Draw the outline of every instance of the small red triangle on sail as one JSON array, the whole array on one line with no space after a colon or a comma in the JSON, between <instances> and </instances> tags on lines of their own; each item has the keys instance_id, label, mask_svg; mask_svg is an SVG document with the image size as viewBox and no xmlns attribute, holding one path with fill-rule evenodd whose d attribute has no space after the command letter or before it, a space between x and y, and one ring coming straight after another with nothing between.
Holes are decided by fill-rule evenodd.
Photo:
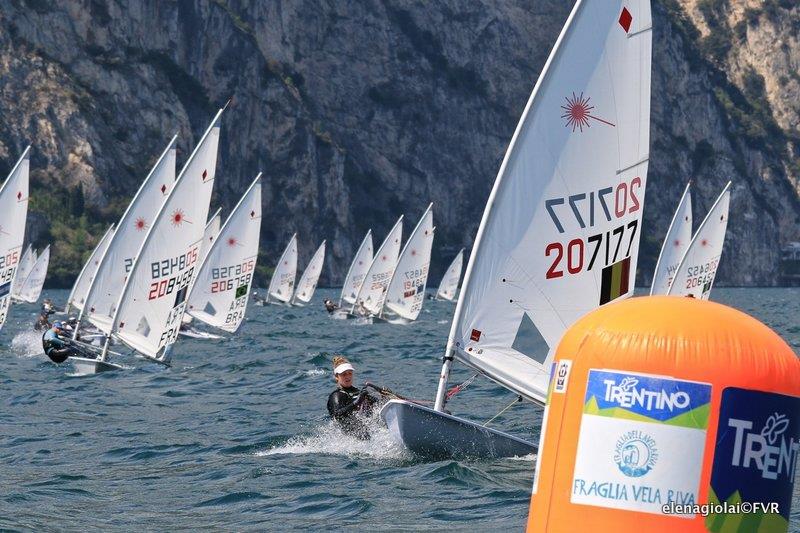
<instances>
[{"instance_id":1,"label":"small red triangle on sail","mask_svg":"<svg viewBox=\"0 0 800 533\"><path fill-rule=\"evenodd\" d=\"M622 11L619 18L619 23L626 33L629 31L632 21L632 17L631 13L626 9L628 8L623 7Z\"/></svg>"},{"instance_id":2,"label":"small red triangle on sail","mask_svg":"<svg viewBox=\"0 0 800 533\"><path fill-rule=\"evenodd\" d=\"M470 340L477 342L479 341L482 333L481 331L476 329L472 329L470 337Z\"/></svg>"}]
</instances>

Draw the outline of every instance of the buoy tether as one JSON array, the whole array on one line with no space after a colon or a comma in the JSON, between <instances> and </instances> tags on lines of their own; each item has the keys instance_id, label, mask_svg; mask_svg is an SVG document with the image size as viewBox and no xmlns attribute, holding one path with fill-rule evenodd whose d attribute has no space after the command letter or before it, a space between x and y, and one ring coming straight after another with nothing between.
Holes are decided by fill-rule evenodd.
<instances>
[{"instance_id":1,"label":"buoy tether","mask_svg":"<svg viewBox=\"0 0 800 533\"><path fill-rule=\"evenodd\" d=\"M528 522L528 531L680 531L788 531L793 484L800 442L800 362L789 346L767 326L738 310L716 303L685 298L657 296L631 299L597 309L571 326L557 347L544 419Z\"/></svg>"}]
</instances>

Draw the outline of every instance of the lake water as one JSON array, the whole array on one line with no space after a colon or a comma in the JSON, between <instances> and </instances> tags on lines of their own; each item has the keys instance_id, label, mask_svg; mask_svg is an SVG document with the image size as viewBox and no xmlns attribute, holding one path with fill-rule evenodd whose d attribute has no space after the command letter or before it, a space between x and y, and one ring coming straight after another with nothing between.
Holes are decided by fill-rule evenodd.
<instances>
[{"instance_id":1,"label":"lake water","mask_svg":"<svg viewBox=\"0 0 800 533\"><path fill-rule=\"evenodd\" d=\"M4 356L0 371L0 481L0 529L45 529L164 530L206 528L233 530L340 529L521 530L526 522L534 464L534 458L429 462L415 457L392 443L386 431L375 424L373 440L362 442L343 437L326 419L326 398L333 389L331 357L342 352L356 365L356 382L373 381L409 397L431 400L435 393L443 350L454 303L427 301L419 320L410 326L362 325L328 319L320 303L323 297L338 295L334 290L319 290L309 308L251 307L240 334L222 341L200 341L183 338L176 346L171 370L133 358L118 359L129 367L127 371L89 377L73 377L71 365L54 366L41 353L40 335L29 331L39 307L31 305L15 306L0 338ZM800 289L714 289L714 299L746 311L772 327L800 354ZM484 422L514 399L511 393L480 377L447 405L454 413ZM532 440L539 438L540 411L528 404L517 405L493 422L493 426ZM800 525L800 493L796 483L792 527ZM456 364L452 383L466 380L472 373ZM67 291L50 291L46 294L62 306Z\"/></svg>"}]
</instances>

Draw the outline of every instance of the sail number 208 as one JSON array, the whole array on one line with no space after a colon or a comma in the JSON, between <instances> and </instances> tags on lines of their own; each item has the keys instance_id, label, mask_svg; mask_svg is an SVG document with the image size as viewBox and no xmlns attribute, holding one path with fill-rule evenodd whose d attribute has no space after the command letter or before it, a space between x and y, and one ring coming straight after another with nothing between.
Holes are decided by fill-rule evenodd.
<instances>
[{"instance_id":1,"label":"sail number 208","mask_svg":"<svg viewBox=\"0 0 800 533\"><path fill-rule=\"evenodd\" d=\"M609 231L589 236L585 242L583 238L576 238L569 241L566 245L559 242L551 242L545 246L545 256L551 258L552 262L546 273L546 279L561 278L564 274L564 267L569 274L577 274L584 270L590 270L594 267L599 255L603 267L613 264L619 259L629 256L638 227L638 218L625 225L619 226ZM623 251L622 256L619 251Z\"/></svg>"}]
</instances>

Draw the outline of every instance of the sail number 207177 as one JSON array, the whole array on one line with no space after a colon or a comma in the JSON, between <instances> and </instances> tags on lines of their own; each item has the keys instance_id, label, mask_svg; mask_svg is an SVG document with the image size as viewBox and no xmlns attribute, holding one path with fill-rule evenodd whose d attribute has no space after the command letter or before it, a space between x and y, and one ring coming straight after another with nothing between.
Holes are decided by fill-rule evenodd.
<instances>
[{"instance_id":1,"label":"sail number 207177","mask_svg":"<svg viewBox=\"0 0 800 533\"><path fill-rule=\"evenodd\" d=\"M605 267L630 254L639 224L638 218L607 231L591 235L585 238L575 238L565 242L558 241L547 243L544 249L544 256L552 260L545 276L547 280L563 277L567 273L573 275L593 269L599 257ZM627 182L621 182L615 187L608 187L594 191L562 197L551 198L545 201L545 206L558 233L564 233L565 229L559 214L564 215L568 204L570 209L566 214L569 219L573 217L581 229L594 227L598 223L609 222L620 219L641 209L641 200L639 195L642 185L641 177L636 177Z\"/></svg>"}]
</instances>

